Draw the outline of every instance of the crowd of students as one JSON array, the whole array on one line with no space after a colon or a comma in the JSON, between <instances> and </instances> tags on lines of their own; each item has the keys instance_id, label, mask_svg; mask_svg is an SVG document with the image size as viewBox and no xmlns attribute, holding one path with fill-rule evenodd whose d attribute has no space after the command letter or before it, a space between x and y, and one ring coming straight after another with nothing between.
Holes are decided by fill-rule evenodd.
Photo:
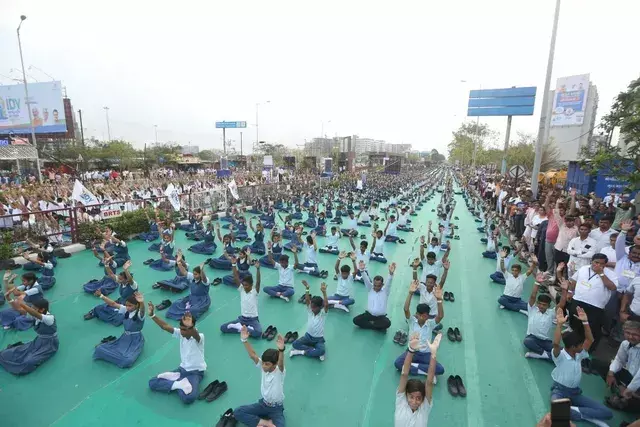
<instances>
[{"instance_id":1,"label":"crowd of students","mask_svg":"<svg viewBox=\"0 0 640 427\"><path fill-rule=\"evenodd\" d=\"M226 383L213 382L201 388L207 365L204 350L205 337L195 325L210 308L210 285L223 284L237 288L240 298L239 317L220 323L222 333L238 334L247 354L261 372L261 398L257 403L241 406L222 415L217 426L230 427L239 422L249 426L285 426L284 391L286 345L291 344L288 355L326 360L325 323L331 310L358 311L351 322L358 328L385 331L391 327L388 302L398 264L385 256L385 246L420 240L419 250L410 265L414 274L408 289L403 308L408 327L396 331L392 341L407 347L393 362L400 375L394 419L395 426L426 426L432 405L433 387L446 368L437 360L445 314L444 301L455 301L454 293L444 291L450 265L451 240L456 238L456 198L475 216L486 247L483 257L496 260L496 271L489 278L505 287L496 307L528 315L528 326L523 338L525 357L554 362L552 399L567 398L572 401L571 418L601 425L613 414L607 406L583 395L579 387L582 371L601 375L614 390L606 405L623 411L637 411L640 361L640 297L634 298L640 286L640 221L623 201L610 200L595 226L595 215L602 210L598 201L579 197L575 192L550 191L538 202L525 187L514 191L477 173L458 173L440 168L411 170L398 176L370 173L362 190L355 185L355 176L337 178L331 187L294 188L247 202L252 208L231 207L221 219L207 221L203 212L189 211L187 223L178 226L169 218L161 221L158 208L149 212L149 230L136 238L152 244L148 250L159 253L155 259L135 260L136 267L176 272L174 279L158 281L153 287L190 294L173 302L167 299L156 305L146 300L130 271L134 263L129 254L129 245L106 226L102 238L92 248L105 274L83 285L84 291L102 300L84 316L124 328L120 337L108 336L95 348L93 357L126 368L133 366L144 349L143 327L147 317L179 341L181 366L149 379L150 390L177 394L187 405L199 399L214 400L227 390ZM10 307L0 311L2 327L22 330L33 327L38 336L32 342L12 344L0 353L0 366L16 375L28 374L51 358L58 349L57 325L44 294L55 282L56 258L48 238L31 244L38 260L25 266L20 285L15 285L16 274L8 270L4 276L4 295ZM298 281L305 291L298 301L307 307L306 333L289 332L283 336L272 326L264 328L259 319L260 290L268 297L288 304L296 293L296 275L305 274L329 281L331 266L337 283L333 294L323 281L314 295L307 280ZM435 197L438 205L425 235L416 232L412 219L427 201ZM604 333L621 342L613 362L592 357ZM467 392L462 377L450 375L445 383L450 395L466 397ZM274 286L261 286L261 268L278 270L278 282ZM249 339L276 340L276 347L257 355ZM186 251L213 256L191 270L186 260ZM356 303L352 286L360 280L367 288L367 301ZM388 277L369 274L370 262L388 263ZM184 251L175 244L175 233L184 231L193 244ZM335 255L335 264L319 266L318 252ZM530 276L536 277L530 296L523 299L524 281ZM453 342L462 340L459 328L447 328L446 337ZM130 197L136 186L117 187ZM371 230L371 239L360 231ZM166 309L166 321L158 314ZM214 257L220 243L222 254Z\"/></svg>"},{"instance_id":2,"label":"crowd of students","mask_svg":"<svg viewBox=\"0 0 640 427\"><path fill-rule=\"evenodd\" d=\"M570 419L587 421L600 426L607 426L605 420L613 417L612 409L634 413L640 413L640 292L635 292L640 285L640 212L635 211L637 202L613 192L601 200L593 194L579 196L574 189L549 188L536 200L526 185L515 189L504 181L473 172L461 175L467 207L475 216L486 247L483 257L497 260L496 272L489 277L505 288L498 301L499 307L528 316L528 325L523 344L526 349L525 357L552 362L555 366L551 373L553 382L551 400L570 399ZM580 387L582 373L601 376L610 390L607 396L585 396ZM535 281L528 299L523 297L523 286L526 276L535 275ZM529 267L523 275L521 264L513 263L517 259ZM549 417L539 425L550 425ZM617 350L613 361L608 355Z\"/></svg>"}]
</instances>

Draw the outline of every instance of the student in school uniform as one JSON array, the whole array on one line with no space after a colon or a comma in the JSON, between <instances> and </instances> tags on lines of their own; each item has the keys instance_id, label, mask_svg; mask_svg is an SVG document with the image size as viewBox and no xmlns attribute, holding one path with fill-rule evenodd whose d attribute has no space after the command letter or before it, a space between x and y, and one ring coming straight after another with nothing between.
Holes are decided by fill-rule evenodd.
<instances>
[{"instance_id":1,"label":"student in school uniform","mask_svg":"<svg viewBox=\"0 0 640 427\"><path fill-rule=\"evenodd\" d=\"M97 290L95 295L102 299L104 303L123 316L124 332L119 338L111 341L104 341L95 348L93 356L93 360L103 360L112 363L121 368L128 368L133 365L143 350L145 340L141 332L144 325L144 316L145 312L143 295L137 292L127 298L124 304L116 302L103 295Z\"/></svg>"},{"instance_id":2,"label":"student in school uniform","mask_svg":"<svg viewBox=\"0 0 640 427\"><path fill-rule=\"evenodd\" d=\"M196 319L192 317L190 313L185 313L180 320L180 328L174 328L155 315L153 303L148 302L148 316L162 329L170 333L180 341L180 366L176 370L159 374L149 380L149 388L154 391L169 393L175 390L182 402L191 405L199 396L199 386L207 367L205 360L205 336L196 329Z\"/></svg>"},{"instance_id":3,"label":"student in school uniform","mask_svg":"<svg viewBox=\"0 0 640 427\"><path fill-rule=\"evenodd\" d=\"M265 267L273 269L276 269L276 264L283 250L283 247L281 243L281 238L275 227L274 228L271 233L271 241L267 242L267 245L270 249L271 255L265 255L260 258L260 264Z\"/></svg>"},{"instance_id":4,"label":"student in school uniform","mask_svg":"<svg viewBox=\"0 0 640 427\"><path fill-rule=\"evenodd\" d=\"M130 260L123 265L123 271L116 276L111 270L109 266L105 266L105 271L111 278L118 283L119 293L119 298L115 302L120 305L125 304L129 297L133 295L138 290L138 286L133 277L129 271L131 264ZM125 315L118 310L107 304L99 304L83 316L85 320L89 320L95 317L104 322L117 326L122 325ZM100 291L100 294L103 295L99 288L93 293Z\"/></svg>"},{"instance_id":5,"label":"student in school uniform","mask_svg":"<svg viewBox=\"0 0 640 427\"><path fill-rule=\"evenodd\" d=\"M354 217L354 213L351 209L348 212L348 217L345 221L345 228L341 228L341 233L345 236L349 236L349 237L358 235L358 229L357 218Z\"/></svg>"},{"instance_id":6,"label":"student in school uniform","mask_svg":"<svg viewBox=\"0 0 640 427\"><path fill-rule=\"evenodd\" d=\"M580 387L582 373L581 361L589 358L589 350L594 341L587 314L579 305L576 310L578 319L582 324L584 331L584 336L575 330L562 334L562 327L568 319L560 307L556 313L556 326L553 341L552 359L556 367L551 374L553 381L551 392L551 400L567 398L571 400L571 420L576 421L580 420L587 421L602 427L609 425L601 420L607 420L613 418L613 413L604 405L591 398L584 396ZM561 339L565 345L563 349L560 343Z\"/></svg>"},{"instance_id":7,"label":"student in school uniform","mask_svg":"<svg viewBox=\"0 0 640 427\"><path fill-rule=\"evenodd\" d=\"M103 295L108 295L115 291L118 287L116 280L112 276L117 267L117 263L113 260L113 256L109 255L108 251L104 251L103 254L102 262L104 266L104 276L100 279L93 279L83 285L83 290L87 293L93 294L96 290L100 290ZM94 256L100 259L100 256L94 246L93 250Z\"/></svg>"},{"instance_id":8,"label":"student in school uniform","mask_svg":"<svg viewBox=\"0 0 640 427\"><path fill-rule=\"evenodd\" d=\"M551 352L553 347L553 343L549 335L555 316L554 310L550 309L551 301L551 297L546 294L537 295L540 285L546 282L547 276L545 273L537 273L528 304L528 323L526 336L522 344L529 350L525 354L525 358L541 359L551 361ZM562 294L556 308L564 309L566 302L569 282L564 279L561 283Z\"/></svg>"},{"instance_id":9,"label":"student in school uniform","mask_svg":"<svg viewBox=\"0 0 640 427\"><path fill-rule=\"evenodd\" d=\"M395 243L401 240L397 235L397 223L393 214L388 217L388 221L383 234L386 236L384 241Z\"/></svg>"},{"instance_id":10,"label":"student in school uniform","mask_svg":"<svg viewBox=\"0 0 640 427\"><path fill-rule=\"evenodd\" d=\"M294 286L294 268L298 264L297 251L293 251L295 263L293 267L289 266L289 256L283 253L279 258L278 262L273 261L271 249L271 245L268 243L267 252L270 261L274 262L279 274L278 285L264 288L264 292L273 297L282 299L288 302L290 297L295 293Z\"/></svg>"},{"instance_id":11,"label":"student in school uniform","mask_svg":"<svg viewBox=\"0 0 640 427\"><path fill-rule=\"evenodd\" d=\"M27 304L19 298L10 301L13 309L21 313L34 319L33 328L37 335L33 340L26 343L18 343L6 348L5 350L0 351L0 364L6 371L15 375L25 375L33 371L39 366L55 355L59 347L59 343L57 333L57 327L55 318L49 311L49 303L46 299L41 298L29 304Z\"/></svg>"},{"instance_id":12,"label":"student in school uniform","mask_svg":"<svg viewBox=\"0 0 640 427\"><path fill-rule=\"evenodd\" d=\"M429 305L425 303L418 303L415 315L411 315L410 306L413 295L418 289L419 284L417 280L413 280L410 286L409 290L404 306L404 312L406 320L409 326L409 337L417 333L419 337L421 349L413 355L413 360L410 366L410 373L413 375L427 375L431 359L431 355L427 352L429 342L436 327L441 321L444 316L443 304L443 292L442 287L438 287L433 291L437 302L437 313L431 313ZM393 363L398 370L402 370L407 353L405 350ZM435 375L442 375L444 372L444 368L441 364L437 363ZM429 314L435 314L435 318L431 318Z\"/></svg>"},{"instance_id":13,"label":"student in school uniform","mask_svg":"<svg viewBox=\"0 0 640 427\"><path fill-rule=\"evenodd\" d=\"M384 254L384 247L385 239L382 230L375 230L372 234L373 239L372 244L372 249L371 253L370 260L380 262L386 264L387 260Z\"/></svg>"},{"instance_id":14,"label":"student in school uniform","mask_svg":"<svg viewBox=\"0 0 640 427\"><path fill-rule=\"evenodd\" d=\"M394 427L423 427L427 426L430 411L431 411L433 399L433 390L437 364L436 359L442 335L438 334L431 343L427 340L426 344L421 343L420 336L416 333L411 337L401 371L400 382L396 394L394 421ZM409 379L409 374L412 367L414 356L420 351L424 351L430 355L429 366L426 381L422 381L417 379Z\"/></svg>"},{"instance_id":15,"label":"student in school uniform","mask_svg":"<svg viewBox=\"0 0 640 427\"><path fill-rule=\"evenodd\" d=\"M259 358L252 346L248 341L249 335L247 328L243 327L241 333L241 340L249 356L261 373L261 398L257 403L238 407L233 412L235 419L239 422L249 427L257 426L266 427L280 427L285 426L284 405L284 381L286 373L284 362L285 342L281 335L277 335L277 349L266 349Z\"/></svg>"},{"instance_id":16,"label":"student in school uniform","mask_svg":"<svg viewBox=\"0 0 640 427\"><path fill-rule=\"evenodd\" d=\"M258 311L258 296L260 288L260 261L254 261L254 265L256 269L256 282L254 287L253 282L253 277L250 275L240 278L236 260L232 258L232 266L235 282L240 295L241 315L235 320L223 324L219 327L223 333L240 333L242 326L246 326L251 337L256 338L261 338L262 332L262 327L259 320Z\"/></svg>"},{"instance_id":17,"label":"student in school uniform","mask_svg":"<svg viewBox=\"0 0 640 427\"><path fill-rule=\"evenodd\" d=\"M514 259L514 255L511 255L511 248L508 246L503 247L501 252L505 252L504 260L500 257L498 257L497 262L496 271L489 275L490 279L494 282L502 285L506 285L506 280L504 275L502 271L501 263L503 263L505 269L510 269L511 263Z\"/></svg>"},{"instance_id":18,"label":"student in school uniform","mask_svg":"<svg viewBox=\"0 0 640 427\"><path fill-rule=\"evenodd\" d=\"M54 266L51 260L52 255L46 251L42 251L37 253L37 257L32 262L28 257L29 254L27 252L23 253L23 258L32 263L41 266L40 272L41 274L37 280L44 291L51 289L56 283L56 279L54 276Z\"/></svg>"},{"instance_id":19,"label":"student in school uniform","mask_svg":"<svg viewBox=\"0 0 640 427\"><path fill-rule=\"evenodd\" d=\"M181 320L186 313L190 313L191 316L196 319L203 315L209 308L211 304L211 300L209 296L210 282L206 276L204 270L204 262L193 269L193 272L188 272L180 263L177 267L181 270L181 274L185 275L190 282L190 294L183 298L172 303L167 312L166 317L175 320Z\"/></svg>"},{"instance_id":20,"label":"student in school uniform","mask_svg":"<svg viewBox=\"0 0 640 427\"><path fill-rule=\"evenodd\" d=\"M349 265L340 266L342 260L346 258L347 254L343 251L339 255L335 265L335 271L338 282L336 293L327 299L330 308L334 308L349 312L349 306L354 304L355 302L352 296L353 294L353 286L354 278L357 273L356 264L356 257L355 252L351 254L350 258L353 264L353 273ZM362 262L361 266L364 271L364 262Z\"/></svg>"},{"instance_id":21,"label":"student in school uniform","mask_svg":"<svg viewBox=\"0 0 640 427\"><path fill-rule=\"evenodd\" d=\"M396 263L389 264L389 275L385 284L382 276L375 276L372 281L367 270L362 271L364 283L368 291L368 298L367 309L364 313L354 317L353 322L355 325L365 329L372 329L381 331L385 331L392 325L387 316L387 305L394 273L396 268Z\"/></svg>"},{"instance_id":22,"label":"student in school uniform","mask_svg":"<svg viewBox=\"0 0 640 427\"><path fill-rule=\"evenodd\" d=\"M368 268L369 263L371 255L368 249L368 243L366 240L362 240L358 249L356 251L356 247L352 237L350 237L349 240L352 248L356 256L356 263L359 265L362 261L365 265L365 269ZM363 280L361 276L358 271L355 277L355 280L360 282Z\"/></svg>"},{"instance_id":23,"label":"student in school uniform","mask_svg":"<svg viewBox=\"0 0 640 427\"><path fill-rule=\"evenodd\" d=\"M304 264L298 264L294 267L299 273L303 273L322 278L326 278L329 273L325 270L320 271L318 267L317 258L318 246L315 231L306 237L306 241L303 246L306 256L306 260ZM298 247L294 245L291 249L295 254L298 250Z\"/></svg>"},{"instance_id":24,"label":"student in school uniform","mask_svg":"<svg viewBox=\"0 0 640 427\"><path fill-rule=\"evenodd\" d=\"M531 265L524 275L521 274L522 267L518 264L514 264L511 268L509 273L504 265L504 259L506 256L506 251L502 250L500 254L501 270L505 277L506 284L503 293L498 300L500 309L506 309L528 315L527 304L521 299L523 290L524 283L529 276L533 273L537 265L537 259L533 254L531 257Z\"/></svg>"},{"instance_id":25,"label":"student in school uniform","mask_svg":"<svg viewBox=\"0 0 640 427\"><path fill-rule=\"evenodd\" d=\"M442 264L444 271L440 278L439 286L436 286L438 276L434 274L427 274L425 281L419 283L417 290L414 295L419 292L420 298L419 303L429 305L429 319L435 319L437 315L437 298L434 291L438 288L443 289L445 284L450 266L450 261L447 259L443 259ZM413 265L413 280L418 280L417 273L417 268L418 264L416 259ZM442 323L437 323L433 330L440 330L442 327Z\"/></svg>"},{"instance_id":26,"label":"student in school uniform","mask_svg":"<svg viewBox=\"0 0 640 427\"><path fill-rule=\"evenodd\" d=\"M322 283L320 289L323 297L315 296L311 297L310 293L309 284L303 279L302 284L306 287L305 301L307 308L308 319L307 328L305 335L299 338L292 343L293 348L290 352L290 357L301 355L312 358L317 358L321 361L325 361L326 346L325 348L324 330L325 322L329 307L326 291L326 283Z\"/></svg>"},{"instance_id":27,"label":"student in school uniform","mask_svg":"<svg viewBox=\"0 0 640 427\"><path fill-rule=\"evenodd\" d=\"M332 226L330 234L326 238L326 245L318 250L321 253L330 253L335 255L339 253L338 242L341 236L340 232L336 226Z\"/></svg>"},{"instance_id":28,"label":"student in school uniform","mask_svg":"<svg viewBox=\"0 0 640 427\"><path fill-rule=\"evenodd\" d=\"M10 300L12 296L28 304L33 304L37 301L44 298L42 289L36 279L35 273L31 271L26 272L21 278L22 284L16 287L13 283L17 275L13 274L9 269L4 273L4 279L5 299ZM14 329L21 331L30 329L34 324L34 318L21 311L13 307L0 311L0 323L5 330Z\"/></svg>"}]
</instances>

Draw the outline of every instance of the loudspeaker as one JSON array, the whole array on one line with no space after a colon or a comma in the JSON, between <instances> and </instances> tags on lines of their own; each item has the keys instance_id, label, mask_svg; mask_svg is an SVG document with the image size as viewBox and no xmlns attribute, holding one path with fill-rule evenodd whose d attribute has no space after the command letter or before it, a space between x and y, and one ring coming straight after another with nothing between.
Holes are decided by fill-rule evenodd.
<instances>
[{"instance_id":1,"label":"loudspeaker","mask_svg":"<svg viewBox=\"0 0 640 427\"><path fill-rule=\"evenodd\" d=\"M295 168L296 164L296 158L293 156L284 156L283 159L285 167L290 168Z\"/></svg>"},{"instance_id":2,"label":"loudspeaker","mask_svg":"<svg viewBox=\"0 0 640 427\"><path fill-rule=\"evenodd\" d=\"M221 158L220 163L220 169L222 169L223 170L228 169L228 162L227 158Z\"/></svg>"},{"instance_id":3,"label":"loudspeaker","mask_svg":"<svg viewBox=\"0 0 640 427\"><path fill-rule=\"evenodd\" d=\"M332 158L325 158L324 161L324 171L327 172L332 172Z\"/></svg>"}]
</instances>

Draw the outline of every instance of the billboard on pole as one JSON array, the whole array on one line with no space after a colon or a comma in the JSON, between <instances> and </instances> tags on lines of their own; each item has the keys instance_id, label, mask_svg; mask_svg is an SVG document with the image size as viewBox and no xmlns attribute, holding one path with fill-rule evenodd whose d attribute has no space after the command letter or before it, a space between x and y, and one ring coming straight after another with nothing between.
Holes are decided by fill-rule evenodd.
<instances>
[{"instance_id":1,"label":"billboard on pole","mask_svg":"<svg viewBox=\"0 0 640 427\"><path fill-rule=\"evenodd\" d=\"M29 97L29 103L25 98L24 85L20 84L7 86L0 86L0 134L7 134L12 132L20 134L30 131L31 126L29 120L29 107L32 113L33 123L36 133L66 133L67 129L61 86L59 81L35 83L28 83Z\"/></svg>"},{"instance_id":2,"label":"billboard on pole","mask_svg":"<svg viewBox=\"0 0 640 427\"><path fill-rule=\"evenodd\" d=\"M570 126L583 124L589 87L589 74L571 76L558 78L553 103L551 122L551 126Z\"/></svg>"}]
</instances>

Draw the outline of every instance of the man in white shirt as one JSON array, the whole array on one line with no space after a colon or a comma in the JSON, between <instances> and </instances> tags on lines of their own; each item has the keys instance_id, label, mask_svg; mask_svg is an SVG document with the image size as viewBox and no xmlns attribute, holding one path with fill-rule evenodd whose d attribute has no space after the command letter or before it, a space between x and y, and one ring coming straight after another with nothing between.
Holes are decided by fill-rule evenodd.
<instances>
[{"instance_id":1,"label":"man in white shirt","mask_svg":"<svg viewBox=\"0 0 640 427\"><path fill-rule=\"evenodd\" d=\"M196 400L199 394L199 386L207 367L204 357L204 334L199 333L195 326L196 320L190 313L186 312L180 321L180 328L174 328L155 315L153 302L148 301L148 316L162 329L170 333L180 341L180 367L174 371L162 373L149 380L149 388L154 391L158 391L168 393L175 390L183 403L190 404Z\"/></svg>"},{"instance_id":2,"label":"man in white shirt","mask_svg":"<svg viewBox=\"0 0 640 427\"><path fill-rule=\"evenodd\" d=\"M571 276L580 268L590 263L593 256L596 252L596 241L589 236L590 228L587 224L582 224L578 227L579 236L572 239L568 243L566 252L570 255L568 266L569 270L569 276Z\"/></svg>"},{"instance_id":3,"label":"man in white shirt","mask_svg":"<svg viewBox=\"0 0 640 427\"><path fill-rule=\"evenodd\" d=\"M589 237L593 238L596 242L596 252L599 252L603 248L609 245L609 238L611 234L615 233L615 230L611 229L611 226L613 221L612 217L608 216L603 216L599 221L599 227L591 231Z\"/></svg>"},{"instance_id":4,"label":"man in white shirt","mask_svg":"<svg viewBox=\"0 0 640 427\"><path fill-rule=\"evenodd\" d=\"M308 322L307 323L307 331L304 336L297 339L292 343L293 350L290 351L290 357L302 355L312 358L317 358L321 361L324 361L326 352L324 336L324 328L329 306L326 291L326 285L323 281L320 288L322 293L322 297L316 296L311 297L310 293L309 284L303 279L302 284L306 287L305 300L307 307Z\"/></svg>"},{"instance_id":5,"label":"man in white shirt","mask_svg":"<svg viewBox=\"0 0 640 427\"><path fill-rule=\"evenodd\" d=\"M389 275L385 284L382 276L378 276L374 277L372 282L368 272L366 270L361 274L368 292L368 298L367 311L353 318L354 324L364 329L371 329L384 331L390 327L391 323L387 316L387 305L394 273L397 265L393 262L389 267Z\"/></svg>"},{"instance_id":6,"label":"man in white shirt","mask_svg":"<svg viewBox=\"0 0 640 427\"><path fill-rule=\"evenodd\" d=\"M277 349L266 349L259 358L252 346L248 341L249 333L243 325L241 333L241 340L249 356L261 372L261 398L257 403L238 407L232 413L237 421L247 426L253 426L276 427L285 426L284 407L284 381L286 373L284 362L285 342L281 335L277 335Z\"/></svg>"}]
</instances>

